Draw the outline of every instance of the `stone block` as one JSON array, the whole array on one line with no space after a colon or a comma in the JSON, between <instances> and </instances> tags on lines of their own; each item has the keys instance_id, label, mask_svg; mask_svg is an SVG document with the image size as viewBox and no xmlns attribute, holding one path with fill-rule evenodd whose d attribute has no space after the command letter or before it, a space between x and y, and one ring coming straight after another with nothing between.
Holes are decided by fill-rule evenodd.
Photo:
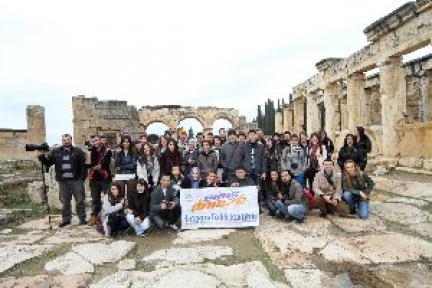
<instances>
[{"instance_id":1,"label":"stone block","mask_svg":"<svg viewBox=\"0 0 432 288\"><path fill-rule=\"evenodd\" d=\"M399 159L399 166L402 166L410 168L422 168L423 164L423 160L421 158L415 157L403 157Z\"/></svg>"},{"instance_id":2,"label":"stone block","mask_svg":"<svg viewBox=\"0 0 432 288\"><path fill-rule=\"evenodd\" d=\"M0 273L4 272L11 268L17 264L42 255L52 249L54 247L51 245L18 245L10 244L12 245L0 246L0 259L3 259L0 262Z\"/></svg>"},{"instance_id":3,"label":"stone block","mask_svg":"<svg viewBox=\"0 0 432 288\"><path fill-rule=\"evenodd\" d=\"M331 221L340 228L346 232L350 233L367 232L386 231L386 226L378 217L374 216L370 216L366 221L359 221L359 219L345 218L332 218Z\"/></svg>"},{"instance_id":4,"label":"stone block","mask_svg":"<svg viewBox=\"0 0 432 288\"><path fill-rule=\"evenodd\" d=\"M432 223L421 223L419 224L414 224L409 226L409 228L428 238L432 239Z\"/></svg>"},{"instance_id":5,"label":"stone block","mask_svg":"<svg viewBox=\"0 0 432 288\"><path fill-rule=\"evenodd\" d=\"M132 249L135 245L135 242L120 241L116 241L110 244L97 243L83 244L73 247L72 251L76 253L85 259L93 264L98 265L105 263L113 262L117 262L128 254Z\"/></svg>"},{"instance_id":6,"label":"stone block","mask_svg":"<svg viewBox=\"0 0 432 288\"><path fill-rule=\"evenodd\" d=\"M14 277L2 278L1 288L18 288L39 287L37 288L48 287L58 288L60 287L75 288L79 288L86 287L90 280L91 275L85 274L80 275L70 275L72 276L63 275L57 276L41 275L25 277L20 277L18 278Z\"/></svg>"},{"instance_id":7,"label":"stone block","mask_svg":"<svg viewBox=\"0 0 432 288\"><path fill-rule=\"evenodd\" d=\"M428 171L432 171L432 158L427 158L423 160L423 169Z\"/></svg>"},{"instance_id":8,"label":"stone block","mask_svg":"<svg viewBox=\"0 0 432 288\"><path fill-rule=\"evenodd\" d=\"M178 237L175 241L174 239L174 244L185 244L203 242L207 241L211 241L223 238L224 237L228 237L229 234L236 231L235 229L199 229L197 230L190 230L179 233L178 232Z\"/></svg>"},{"instance_id":9,"label":"stone block","mask_svg":"<svg viewBox=\"0 0 432 288\"><path fill-rule=\"evenodd\" d=\"M83 258L74 252L70 252L49 262L45 263L45 270L49 272L57 271L65 275L73 275L87 273L93 273L94 269L93 265Z\"/></svg>"},{"instance_id":10,"label":"stone block","mask_svg":"<svg viewBox=\"0 0 432 288\"><path fill-rule=\"evenodd\" d=\"M371 202L370 209L371 207L371 213L375 214L379 216L387 219L391 221L398 222L404 224L414 224L426 222L430 221L432 219L432 215L426 211L417 208L411 205L402 203L387 203Z\"/></svg>"}]
</instances>

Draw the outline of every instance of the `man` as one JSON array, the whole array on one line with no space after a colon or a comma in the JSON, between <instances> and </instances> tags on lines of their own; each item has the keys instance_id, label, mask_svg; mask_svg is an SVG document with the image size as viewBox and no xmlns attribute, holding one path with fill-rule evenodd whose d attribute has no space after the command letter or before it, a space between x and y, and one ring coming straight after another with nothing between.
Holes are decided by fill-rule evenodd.
<instances>
[{"instance_id":1,"label":"man","mask_svg":"<svg viewBox=\"0 0 432 288\"><path fill-rule=\"evenodd\" d=\"M150 217L152 222L159 231L162 229L167 228L172 224L176 224L178 230L180 228L180 221L181 211L179 199L175 196L176 192L170 184L170 174L166 174L161 177L160 184L151 194L150 213Z\"/></svg>"},{"instance_id":2,"label":"man","mask_svg":"<svg viewBox=\"0 0 432 288\"><path fill-rule=\"evenodd\" d=\"M245 152L244 165L246 168L246 170L252 180L254 181L255 185L259 185L259 180L265 178L266 174L266 163L265 150L265 146L257 141L257 135L256 130L252 129L248 131L248 136L249 140L246 143L244 147Z\"/></svg>"},{"instance_id":3,"label":"man","mask_svg":"<svg viewBox=\"0 0 432 288\"><path fill-rule=\"evenodd\" d=\"M285 147L290 145L291 136L291 132L289 131L285 131L282 136L281 147L283 149L279 150L282 151Z\"/></svg>"},{"instance_id":4,"label":"man","mask_svg":"<svg viewBox=\"0 0 432 288\"><path fill-rule=\"evenodd\" d=\"M266 143L266 140L264 136L264 134L262 130L263 129L258 128L257 130L256 128L257 140L257 141L264 145L265 147Z\"/></svg>"},{"instance_id":5,"label":"man","mask_svg":"<svg viewBox=\"0 0 432 288\"><path fill-rule=\"evenodd\" d=\"M200 153L202 148L202 143L204 140L204 136L203 132L198 132L196 136L197 138L197 144L196 148L197 148Z\"/></svg>"},{"instance_id":6,"label":"man","mask_svg":"<svg viewBox=\"0 0 432 288\"><path fill-rule=\"evenodd\" d=\"M299 184L304 185L304 176L307 169L307 164L305 152L299 143L299 139L298 135L294 134L291 137L290 145L286 146L282 152L281 162L281 166L282 170L290 171L294 176L294 178Z\"/></svg>"},{"instance_id":7,"label":"man","mask_svg":"<svg viewBox=\"0 0 432 288\"><path fill-rule=\"evenodd\" d=\"M228 132L228 137L229 141L222 145L220 157L220 162L224 170L223 182L229 182L230 178L235 177L235 169L244 162L244 150L238 142L237 143L236 131L231 128Z\"/></svg>"},{"instance_id":8,"label":"man","mask_svg":"<svg viewBox=\"0 0 432 288\"><path fill-rule=\"evenodd\" d=\"M256 185L253 180L249 177L247 175L246 168L243 166L238 166L235 170L235 176L231 178L228 184L228 186L233 187L239 187L252 186L256 186Z\"/></svg>"},{"instance_id":9,"label":"man","mask_svg":"<svg viewBox=\"0 0 432 288\"><path fill-rule=\"evenodd\" d=\"M98 219L98 215L101 210L102 206L101 199L101 192L105 193L107 191L109 183L111 182L111 172L110 168L112 156L112 152L108 149L102 144L98 135L92 135L92 147L88 153L87 162L87 166L89 169L89 185L90 183L92 202L91 207L92 211L91 214L91 218L89 222L89 226L93 226L97 223Z\"/></svg>"},{"instance_id":10,"label":"man","mask_svg":"<svg viewBox=\"0 0 432 288\"><path fill-rule=\"evenodd\" d=\"M246 144L247 138L245 133L241 132L238 134L238 138L239 144L243 145Z\"/></svg>"},{"instance_id":11,"label":"man","mask_svg":"<svg viewBox=\"0 0 432 288\"><path fill-rule=\"evenodd\" d=\"M208 140L204 140L203 143L203 148L198 158L198 167L201 173L201 177L203 180L206 176L208 172L216 172L216 170L218 165L218 161L217 156L215 152L211 147L210 143Z\"/></svg>"},{"instance_id":12,"label":"man","mask_svg":"<svg viewBox=\"0 0 432 288\"><path fill-rule=\"evenodd\" d=\"M302 186L293 179L291 172L287 171L282 171L281 175L282 185L282 199L279 199L275 204L276 208L289 220L296 219L298 223L303 222L308 208L308 202L304 194Z\"/></svg>"},{"instance_id":13,"label":"man","mask_svg":"<svg viewBox=\"0 0 432 288\"><path fill-rule=\"evenodd\" d=\"M324 169L316 174L313 184L313 190L315 194L314 199L314 203L315 207L320 209L320 217L326 218L328 213L333 214L336 212L341 216L345 217L348 213L348 206L342 201L341 197L342 193L341 188L341 177L336 174L334 170L334 162L330 159L326 159L323 163Z\"/></svg>"},{"instance_id":14,"label":"man","mask_svg":"<svg viewBox=\"0 0 432 288\"><path fill-rule=\"evenodd\" d=\"M64 134L61 139L62 145L50 151L47 156L41 151L37 151L37 156L42 163L47 167L55 165L55 177L59 185L59 194L62 204L62 221L59 225L59 227L63 227L69 225L72 217L71 212L71 205L72 195L74 196L76 203L76 212L80 220L80 225L84 225L87 224L86 219L84 199L85 197L84 181L87 175L87 170L85 166L86 158L85 153L79 148L72 145L72 136L68 134Z\"/></svg>"},{"instance_id":15,"label":"man","mask_svg":"<svg viewBox=\"0 0 432 288\"><path fill-rule=\"evenodd\" d=\"M221 144L224 144L226 142L227 138L227 136L225 128L220 128L219 131L219 136L221 140Z\"/></svg>"},{"instance_id":16,"label":"man","mask_svg":"<svg viewBox=\"0 0 432 288\"><path fill-rule=\"evenodd\" d=\"M213 141L214 136L212 132L208 132L205 137L205 140L209 141L210 145L213 146L213 143L214 139Z\"/></svg>"},{"instance_id":17,"label":"man","mask_svg":"<svg viewBox=\"0 0 432 288\"><path fill-rule=\"evenodd\" d=\"M198 150L196 147L196 141L192 139L190 140L189 140L187 149L183 151L182 164L182 168L181 166L184 175L189 175L191 168L196 167L199 154Z\"/></svg>"},{"instance_id":18,"label":"man","mask_svg":"<svg viewBox=\"0 0 432 288\"><path fill-rule=\"evenodd\" d=\"M105 146L107 148L109 148L108 143L107 137L103 135L100 135L100 138L99 136L101 144Z\"/></svg>"},{"instance_id":19,"label":"man","mask_svg":"<svg viewBox=\"0 0 432 288\"><path fill-rule=\"evenodd\" d=\"M139 141L141 143L141 147L142 146L148 143L148 139L146 134L142 134L141 136L140 134Z\"/></svg>"}]
</instances>

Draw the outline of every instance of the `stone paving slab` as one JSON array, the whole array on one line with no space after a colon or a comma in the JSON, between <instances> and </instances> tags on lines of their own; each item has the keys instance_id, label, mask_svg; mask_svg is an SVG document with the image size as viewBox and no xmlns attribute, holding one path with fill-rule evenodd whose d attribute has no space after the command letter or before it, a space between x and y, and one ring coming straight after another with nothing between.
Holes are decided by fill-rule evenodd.
<instances>
[{"instance_id":1,"label":"stone paving slab","mask_svg":"<svg viewBox=\"0 0 432 288\"><path fill-rule=\"evenodd\" d=\"M19 245L34 244L38 242L43 239L46 235L41 234L43 235L11 235L3 237L0 237L0 246L11 245Z\"/></svg>"},{"instance_id":2,"label":"stone paving slab","mask_svg":"<svg viewBox=\"0 0 432 288\"><path fill-rule=\"evenodd\" d=\"M26 277L20 277L18 278L12 277L0 279L0 288L26 288L35 287L40 288L44 287L57 288L65 287L70 288L79 288L86 287L90 280L91 275L85 274L80 275L66 276L67 275L56 276L42 275Z\"/></svg>"},{"instance_id":3,"label":"stone paving slab","mask_svg":"<svg viewBox=\"0 0 432 288\"><path fill-rule=\"evenodd\" d=\"M6 246L0 246L0 273L5 271L20 263L28 260L42 255L52 249L54 247L51 245L18 245L13 244Z\"/></svg>"},{"instance_id":4,"label":"stone paving slab","mask_svg":"<svg viewBox=\"0 0 432 288\"><path fill-rule=\"evenodd\" d=\"M366 221L355 218L347 218L335 217L330 219L335 225L346 232L351 233L365 232L369 232L386 231L386 225L377 217L372 214Z\"/></svg>"},{"instance_id":5,"label":"stone paving slab","mask_svg":"<svg viewBox=\"0 0 432 288\"><path fill-rule=\"evenodd\" d=\"M121 271L102 279L96 283L91 284L89 288L98 288L113 287L120 288L124 287L141 288L154 288L177 287L200 288L211 288L218 287L223 288L227 287L240 288L246 287L255 288L260 288L264 287L273 288L287 288L287 285L271 280L268 273L262 263L257 261L228 266L209 264L205 264L187 265L178 267L164 268L152 272L130 271Z\"/></svg>"},{"instance_id":6,"label":"stone paving slab","mask_svg":"<svg viewBox=\"0 0 432 288\"><path fill-rule=\"evenodd\" d=\"M57 271L65 275L74 275L88 273L93 273L94 269L93 265L83 258L77 254L73 252L72 251L45 264L45 270L49 272Z\"/></svg>"},{"instance_id":7,"label":"stone paving slab","mask_svg":"<svg viewBox=\"0 0 432 288\"><path fill-rule=\"evenodd\" d=\"M323 287L325 284L325 282L330 283L329 276L322 271L318 269L284 269L286 279L288 280L293 288L314 288Z\"/></svg>"},{"instance_id":8,"label":"stone paving slab","mask_svg":"<svg viewBox=\"0 0 432 288\"><path fill-rule=\"evenodd\" d=\"M98 265L105 263L114 262L118 261L124 257L132 250L135 245L135 242L129 242L121 240L122 241L115 241L110 244L100 243L93 243L77 245L72 248L72 251L78 254L85 259L93 264Z\"/></svg>"},{"instance_id":9,"label":"stone paving slab","mask_svg":"<svg viewBox=\"0 0 432 288\"><path fill-rule=\"evenodd\" d=\"M43 242L49 244L77 243L84 243L102 241L106 240L106 237L105 237L99 233L94 229L82 229L78 231L76 230L63 229L57 231L54 235L44 240Z\"/></svg>"},{"instance_id":10,"label":"stone paving slab","mask_svg":"<svg viewBox=\"0 0 432 288\"><path fill-rule=\"evenodd\" d=\"M393 198L390 198L384 202L393 203L400 203L409 204L414 206L418 208L421 208L426 206L430 203L428 202L423 200L417 199L408 198L404 197L397 197Z\"/></svg>"},{"instance_id":11,"label":"stone paving slab","mask_svg":"<svg viewBox=\"0 0 432 288\"><path fill-rule=\"evenodd\" d=\"M432 223L422 223L418 224L414 224L409 226L409 228L417 232L422 235L430 238L431 240L432 238Z\"/></svg>"},{"instance_id":12,"label":"stone paving slab","mask_svg":"<svg viewBox=\"0 0 432 288\"><path fill-rule=\"evenodd\" d=\"M398 180L390 180L385 178L379 177L374 177L375 184L375 189L386 191L403 196L421 199L426 198L432 197L432 183L426 183L414 182Z\"/></svg>"},{"instance_id":13,"label":"stone paving slab","mask_svg":"<svg viewBox=\"0 0 432 288\"><path fill-rule=\"evenodd\" d=\"M351 247L344 242L338 240L328 244L325 248L321 250L319 254L323 256L326 260L330 261L339 262L352 262L360 264L370 264L371 262L356 251Z\"/></svg>"},{"instance_id":14,"label":"stone paving slab","mask_svg":"<svg viewBox=\"0 0 432 288\"><path fill-rule=\"evenodd\" d=\"M224 237L228 237L229 234L236 231L235 229L198 229L196 230L189 230L182 232L178 233L178 238L174 240L174 244L185 244L196 243L200 242L211 241L223 238Z\"/></svg>"},{"instance_id":15,"label":"stone paving slab","mask_svg":"<svg viewBox=\"0 0 432 288\"><path fill-rule=\"evenodd\" d=\"M391 221L398 222L404 224L414 224L427 222L432 220L432 215L428 212L415 207L411 205L400 203L390 203L370 202L370 211L374 214L387 219Z\"/></svg>"},{"instance_id":16,"label":"stone paving slab","mask_svg":"<svg viewBox=\"0 0 432 288\"><path fill-rule=\"evenodd\" d=\"M225 256L233 255L233 251L231 247L217 246L195 246L193 247L172 247L168 249L162 250L157 251L148 256L145 257L141 260L144 262L156 263L156 268L168 267L176 265L182 265L196 263L200 263L207 259L216 259Z\"/></svg>"},{"instance_id":17,"label":"stone paving slab","mask_svg":"<svg viewBox=\"0 0 432 288\"><path fill-rule=\"evenodd\" d=\"M325 259L334 260L340 262L348 259L333 259L329 256L331 251L336 251L338 246L352 254L369 260L375 263L393 263L417 261L421 258L432 259L432 243L418 238L398 233L387 233L389 234L377 235L372 235L352 237L341 239L330 245L320 252L327 258ZM352 258L350 261L361 263Z\"/></svg>"}]
</instances>

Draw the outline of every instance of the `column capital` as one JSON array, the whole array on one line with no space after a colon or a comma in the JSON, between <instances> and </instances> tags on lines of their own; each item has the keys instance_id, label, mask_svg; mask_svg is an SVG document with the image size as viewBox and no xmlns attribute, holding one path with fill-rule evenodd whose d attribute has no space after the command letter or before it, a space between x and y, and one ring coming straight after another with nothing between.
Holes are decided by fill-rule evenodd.
<instances>
[{"instance_id":1,"label":"column capital","mask_svg":"<svg viewBox=\"0 0 432 288\"><path fill-rule=\"evenodd\" d=\"M403 56L391 56L383 59L381 59L377 62L377 66L380 68L387 66L401 65L403 64L402 57Z\"/></svg>"},{"instance_id":2,"label":"column capital","mask_svg":"<svg viewBox=\"0 0 432 288\"><path fill-rule=\"evenodd\" d=\"M355 72L349 75L347 80L365 80L366 78L365 73L361 72Z\"/></svg>"}]
</instances>

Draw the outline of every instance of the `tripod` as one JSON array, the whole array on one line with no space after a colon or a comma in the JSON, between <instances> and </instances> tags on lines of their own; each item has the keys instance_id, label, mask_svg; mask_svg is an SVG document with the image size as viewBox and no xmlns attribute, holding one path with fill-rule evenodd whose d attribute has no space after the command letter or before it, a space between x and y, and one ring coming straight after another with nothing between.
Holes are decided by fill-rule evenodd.
<instances>
[{"instance_id":1,"label":"tripod","mask_svg":"<svg viewBox=\"0 0 432 288\"><path fill-rule=\"evenodd\" d=\"M52 230L51 217L50 213L50 209L48 199L47 188L45 178L45 172L46 174L49 170L49 168L48 167L44 167L44 165L41 161L41 169L43 186L44 198L46 206L46 210L48 215L48 218L49 230Z\"/></svg>"}]
</instances>

